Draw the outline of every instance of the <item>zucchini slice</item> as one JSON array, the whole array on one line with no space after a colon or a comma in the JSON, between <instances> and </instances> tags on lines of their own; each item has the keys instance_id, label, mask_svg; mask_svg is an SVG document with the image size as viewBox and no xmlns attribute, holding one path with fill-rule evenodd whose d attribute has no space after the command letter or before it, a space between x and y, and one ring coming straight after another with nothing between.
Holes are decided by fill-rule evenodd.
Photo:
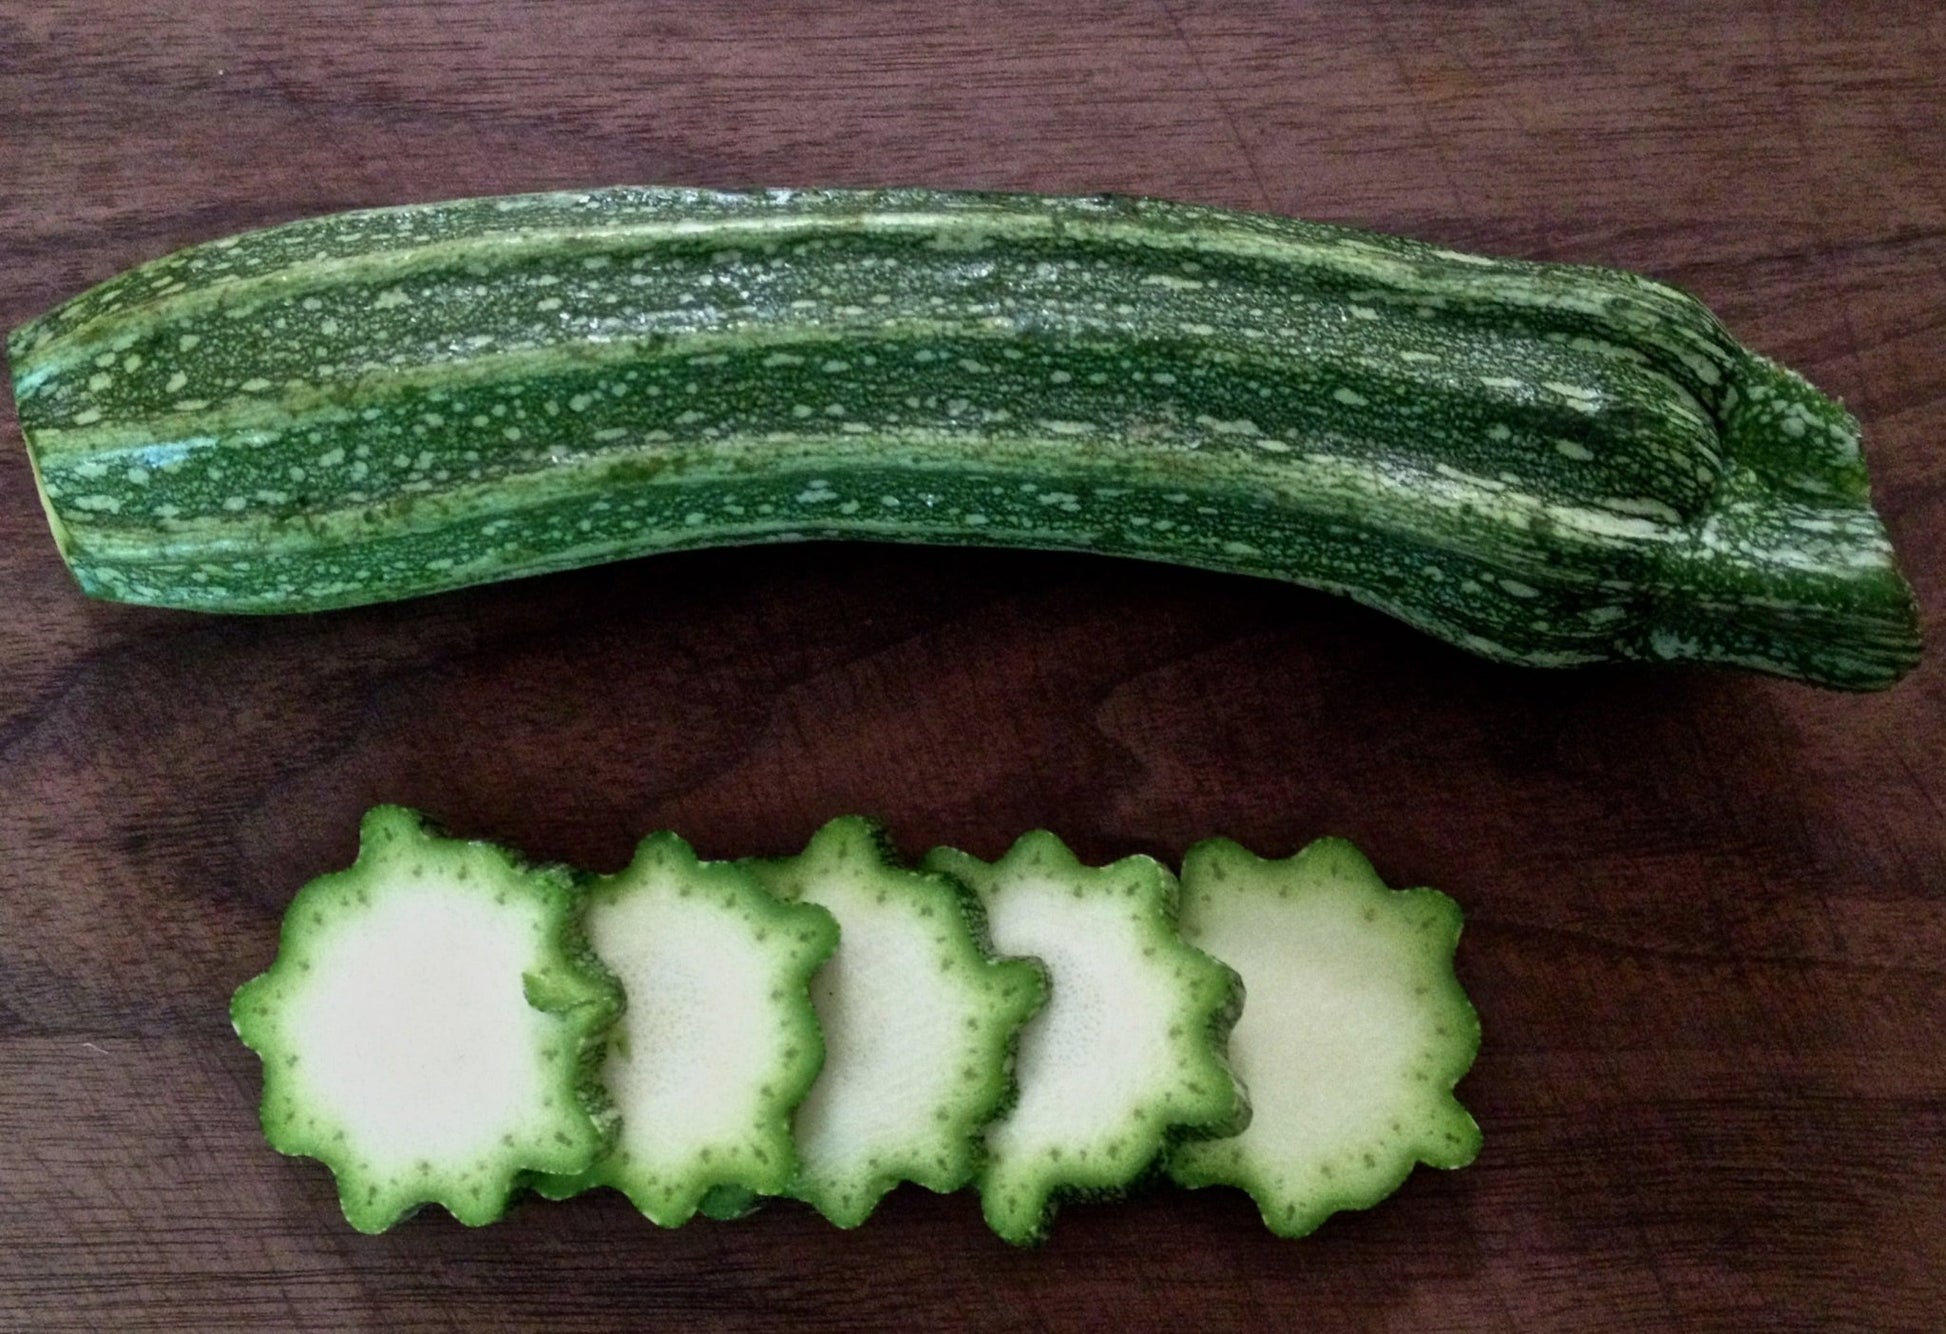
<instances>
[{"instance_id":1,"label":"zucchini slice","mask_svg":"<svg viewBox=\"0 0 1946 1334\"><path fill-rule=\"evenodd\" d=\"M1169 1156L1169 1174L1183 1186L1233 1185L1251 1194L1271 1231L1290 1238L1310 1232L1334 1211L1366 1208L1398 1189L1416 1161L1449 1169L1470 1163L1480 1148L1480 1130L1452 1092L1473 1061L1481 1038L1478 1020L1452 969L1461 916L1452 900L1432 889L1389 890L1357 849L1341 839L1319 839L1288 860L1264 861L1231 841L1216 839L1193 846L1183 864L1181 926L1183 937L1238 970L1248 998L1229 1039L1229 1059L1250 1092L1253 1119L1239 1135L1177 1146Z\"/></svg>"},{"instance_id":2,"label":"zucchini slice","mask_svg":"<svg viewBox=\"0 0 1946 1334\"><path fill-rule=\"evenodd\" d=\"M263 1059L262 1126L278 1152L317 1158L335 1173L344 1215L360 1231L378 1233L424 1204L436 1202L468 1226L498 1219L525 1173L583 1171L603 1150L611 1123L589 1060L620 1006L617 988L587 957L573 926L574 898L567 872L526 867L498 847L438 837L410 810L382 806L366 814L356 864L303 886L288 909L275 962L236 991L230 1011L237 1035Z\"/></svg>"},{"instance_id":3,"label":"zucchini slice","mask_svg":"<svg viewBox=\"0 0 1946 1334\"><path fill-rule=\"evenodd\" d=\"M1017 1056L1018 1101L986 1133L988 1160L978 1180L986 1220L999 1236L1018 1245L1042 1240L1061 1198L1113 1196L1140 1179L1172 1140L1233 1133L1249 1120L1249 1107L1223 1056L1224 1040L1243 1000L1237 973L1184 942L1174 927L1176 879L1152 859L1131 856L1101 868L1088 868L1051 832L1025 834L996 864L950 849L936 849L924 863L972 886L986 910L994 946L1006 954L1036 957L1048 971L1049 1003L1023 1028Z\"/></svg>"},{"instance_id":4,"label":"zucchini slice","mask_svg":"<svg viewBox=\"0 0 1946 1334\"><path fill-rule=\"evenodd\" d=\"M1486 657L1546 667L1621 658L1727 663L1850 689L1888 686L1917 660L1917 613L1870 498L1857 421L1794 374L1741 347L1693 297L1629 272L1490 259L1339 227L1155 201L898 191L618 189L419 205L311 219L198 246L111 279L14 332L8 343L23 431L56 541L85 591L110 599L218 611L303 611L365 603L664 550L833 537L1091 550L1285 579L1348 594Z\"/></svg>"},{"instance_id":5,"label":"zucchini slice","mask_svg":"<svg viewBox=\"0 0 1946 1334\"><path fill-rule=\"evenodd\" d=\"M628 868L592 882L585 891L583 927L598 958L622 983L627 1003L600 1070L621 1125L611 1150L583 1171L536 1178L536 1189L556 1200L602 1184L617 1187L650 1219L661 1226L679 1226L707 1204L711 1216L734 1216L750 1194L778 1194L790 1183L796 1166L789 1121L823 1062L823 1044L808 981L836 947L839 932L830 914L813 904L784 904L735 863L701 862L682 838L662 832L643 840Z\"/></svg>"},{"instance_id":6,"label":"zucchini slice","mask_svg":"<svg viewBox=\"0 0 1946 1334\"><path fill-rule=\"evenodd\" d=\"M786 1193L809 1203L840 1228L861 1225L891 1188L906 1179L943 1194L967 1186L981 1163L979 1134L1010 1095L1013 1048L1019 1029L1046 999L1040 967L1027 960L995 960L982 947L985 925L976 899L948 877L895 866L876 827L856 816L826 823L803 852L786 860L743 863L780 899L825 907L840 924L840 945L811 983L826 1048L825 1066L794 1117L798 1172Z\"/></svg>"}]
</instances>

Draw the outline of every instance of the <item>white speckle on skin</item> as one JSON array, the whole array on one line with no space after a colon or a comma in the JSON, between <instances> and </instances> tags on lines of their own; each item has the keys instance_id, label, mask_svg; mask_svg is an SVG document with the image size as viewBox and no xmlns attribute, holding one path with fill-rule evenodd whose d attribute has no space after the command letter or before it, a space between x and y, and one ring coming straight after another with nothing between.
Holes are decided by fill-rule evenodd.
<instances>
[{"instance_id":1,"label":"white speckle on skin","mask_svg":"<svg viewBox=\"0 0 1946 1334\"><path fill-rule=\"evenodd\" d=\"M1369 401L1365 396L1347 387L1340 387L1333 391L1332 397L1335 401L1346 406L1358 407L1367 406Z\"/></svg>"},{"instance_id":2,"label":"white speckle on skin","mask_svg":"<svg viewBox=\"0 0 1946 1334\"><path fill-rule=\"evenodd\" d=\"M374 308L381 310L395 308L409 304L411 299L403 290L395 287L381 292L373 301Z\"/></svg>"},{"instance_id":3,"label":"white speckle on skin","mask_svg":"<svg viewBox=\"0 0 1946 1334\"><path fill-rule=\"evenodd\" d=\"M1195 419L1196 423L1218 434L1252 436L1260 433L1257 424L1246 419L1226 420L1219 419L1204 413Z\"/></svg>"}]
</instances>

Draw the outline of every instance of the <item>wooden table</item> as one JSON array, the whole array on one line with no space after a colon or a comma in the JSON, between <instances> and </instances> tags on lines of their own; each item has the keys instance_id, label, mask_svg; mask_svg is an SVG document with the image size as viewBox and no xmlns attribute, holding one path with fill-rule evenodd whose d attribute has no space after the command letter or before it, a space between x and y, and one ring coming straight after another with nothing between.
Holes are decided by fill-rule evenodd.
<instances>
[{"instance_id":1,"label":"wooden table","mask_svg":"<svg viewBox=\"0 0 1946 1334\"><path fill-rule=\"evenodd\" d=\"M1855 697L1686 669L1521 672L1475 661L1338 599L1268 583L1081 557L842 546L688 554L318 618L216 619L84 601L56 559L9 413L0 440L0 1324L11 1330L893 1328L1940 1329L1946 1302L1946 655L1885 695ZM943 185L1144 193L1364 223L1470 249L1631 265L1692 288L1747 341L1803 370L1863 417L1878 496L1938 640L1946 597L1946 25L1936 4L1149 4L419 3L5 3L0 5L0 321L9 326L128 265L237 229L350 206L617 181ZM1438 883L1469 911L1459 965L1488 1033L1463 1095L1487 1133L1474 1168L1416 1175L1393 1201L1294 1243L1269 1239L1241 1195L1165 1192L1066 1212L1047 1248L1020 1254L985 1234L972 1201L902 1190L864 1230L840 1234L797 1207L662 1233L613 1196L519 1209L483 1232L428 1213L376 1240L349 1231L321 1168L270 1153L255 1128L258 1066L227 1029L228 993L269 961L278 917L297 884L350 858L358 813L381 799L417 804L460 830L606 870L647 830L674 826L710 855L788 852L833 813L875 812L909 851L948 841L988 856L1043 823L1093 857L1163 856L1217 831L1279 855L1326 831L1356 838L1394 883Z\"/></svg>"}]
</instances>

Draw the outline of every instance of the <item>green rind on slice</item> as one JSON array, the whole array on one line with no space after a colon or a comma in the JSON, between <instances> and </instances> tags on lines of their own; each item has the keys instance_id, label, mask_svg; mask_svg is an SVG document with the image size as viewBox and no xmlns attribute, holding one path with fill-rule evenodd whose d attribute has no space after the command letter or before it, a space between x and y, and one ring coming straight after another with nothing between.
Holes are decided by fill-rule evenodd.
<instances>
[{"instance_id":1,"label":"green rind on slice","mask_svg":"<svg viewBox=\"0 0 1946 1334\"><path fill-rule=\"evenodd\" d=\"M823 1044L808 981L837 945L837 926L822 908L774 899L750 873L731 863L701 863L686 841L664 832L644 839L628 868L587 886L582 923L595 952L623 986L628 1001L602 1066L602 1078L622 1122L611 1152L581 1173L535 1181L541 1193L558 1199L601 1184L617 1187L653 1222L678 1226L709 1202L712 1214L722 1214L738 1188L759 1194L781 1193L796 1170L789 1120L823 1064Z\"/></svg>"},{"instance_id":2,"label":"green rind on slice","mask_svg":"<svg viewBox=\"0 0 1946 1334\"><path fill-rule=\"evenodd\" d=\"M574 895L567 871L526 866L501 848L439 837L412 811L380 806L365 816L355 865L312 881L297 893L285 917L273 966L238 989L230 1007L235 1031L264 1060L262 1126L273 1149L325 1162L336 1177L345 1216L360 1232L380 1232L423 1204L439 1204L468 1226L498 1219L526 1173L583 1171L603 1151L612 1122L586 1060L613 1021L621 999L614 985L590 959L574 925Z\"/></svg>"},{"instance_id":3,"label":"green rind on slice","mask_svg":"<svg viewBox=\"0 0 1946 1334\"><path fill-rule=\"evenodd\" d=\"M1178 1146L1169 1157L1169 1174L1184 1186L1234 1185L1252 1195L1271 1231L1292 1238L1312 1231L1334 1211L1368 1208L1398 1188L1416 1162L1451 1168L1471 1163L1480 1146L1480 1130L1452 1092L1475 1058L1480 1036L1479 1019L1452 971L1462 916L1452 900L1432 889L1389 890L1357 848L1339 839L1321 839L1285 861L1264 860L1226 839L1196 844L1184 858L1181 928L1185 938L1239 970L1249 997L1228 1044L1231 1064L1250 1092L1253 1118L1239 1135Z\"/></svg>"},{"instance_id":4,"label":"green rind on slice","mask_svg":"<svg viewBox=\"0 0 1946 1334\"><path fill-rule=\"evenodd\" d=\"M716 1221L733 1221L746 1217L760 1208L765 1201L764 1197L742 1186L718 1185L706 1192L696 1209L697 1214Z\"/></svg>"},{"instance_id":5,"label":"green rind on slice","mask_svg":"<svg viewBox=\"0 0 1946 1334\"><path fill-rule=\"evenodd\" d=\"M1001 953L1037 958L1048 972L1050 1000L1022 1031L1016 1066L1018 1100L986 1133L988 1160L978 1180L986 1219L996 1234L1018 1245L1042 1239L1060 1199L1118 1194L1143 1176L1169 1144L1183 1138L1232 1133L1248 1122L1249 1108L1223 1057L1224 1041L1242 1002L1241 984L1232 970L1184 942L1175 929L1176 879L1163 867L1146 857L1129 857L1100 868L1088 868L1053 834L1040 830L1023 836L1003 858L990 865L954 849L936 849L923 863L971 885L986 910L992 942Z\"/></svg>"},{"instance_id":6,"label":"green rind on slice","mask_svg":"<svg viewBox=\"0 0 1946 1334\"><path fill-rule=\"evenodd\" d=\"M967 1186L981 1164L980 1132L1010 1096L1013 1045L1021 1027L1043 1002L1047 991L1039 967L1027 960L995 960L983 946L982 913L969 893L946 876L897 867L872 823L848 816L825 824L802 853L786 859L745 863L779 899L817 904L833 913L842 931L839 948L811 984L826 1043L826 1064L793 1121L799 1168L786 1193L809 1203L840 1228L861 1225L893 1186L907 1179L942 1194Z\"/></svg>"}]
</instances>

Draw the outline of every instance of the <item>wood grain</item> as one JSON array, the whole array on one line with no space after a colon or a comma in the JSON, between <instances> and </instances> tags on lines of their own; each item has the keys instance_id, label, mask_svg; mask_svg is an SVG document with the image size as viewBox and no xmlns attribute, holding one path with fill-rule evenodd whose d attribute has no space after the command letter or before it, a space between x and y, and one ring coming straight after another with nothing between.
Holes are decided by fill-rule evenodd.
<instances>
[{"instance_id":1,"label":"wood grain","mask_svg":"<svg viewBox=\"0 0 1946 1334\"><path fill-rule=\"evenodd\" d=\"M0 1328L45 1330L786 1328L1938 1329L1946 1284L1946 664L1938 653L1893 693L1856 698L1700 671L1519 672L1474 661L1338 600L1275 585L1091 558L837 546L682 555L313 619L221 620L93 604L77 595L47 538L10 414L0 448ZM1696 290L1750 343L1802 369L1863 416L1879 497L1938 641L1946 598L1946 21L1931 3L1145 3L375 3L28 3L0 2L0 322L9 326L127 265L236 229L341 207L612 181L941 185L1140 192L1357 222L1477 249L1636 266ZM1486 1049L1462 1091L1488 1136L1476 1167L1414 1177L1395 1200L1294 1244L1270 1240L1238 1195L1164 1192L1067 1212L1045 1250L1016 1254L985 1235L971 1200L902 1192L862 1231L841 1235L794 1208L663 1234L611 1198L525 1208L483 1232L428 1215L375 1240L349 1232L321 1169L272 1155L255 1131L256 1065L226 1029L228 992L269 960L277 918L297 884L350 858L358 812L380 799L418 804L458 829L606 870L649 828L675 826L711 855L788 852L830 814L875 812L909 851L948 841L990 855L1027 827L1050 825L1092 856L1161 855L1219 831L1276 854L1329 831L1358 839L1393 881L1440 884L1470 913L1459 965L1486 1021Z\"/></svg>"}]
</instances>

